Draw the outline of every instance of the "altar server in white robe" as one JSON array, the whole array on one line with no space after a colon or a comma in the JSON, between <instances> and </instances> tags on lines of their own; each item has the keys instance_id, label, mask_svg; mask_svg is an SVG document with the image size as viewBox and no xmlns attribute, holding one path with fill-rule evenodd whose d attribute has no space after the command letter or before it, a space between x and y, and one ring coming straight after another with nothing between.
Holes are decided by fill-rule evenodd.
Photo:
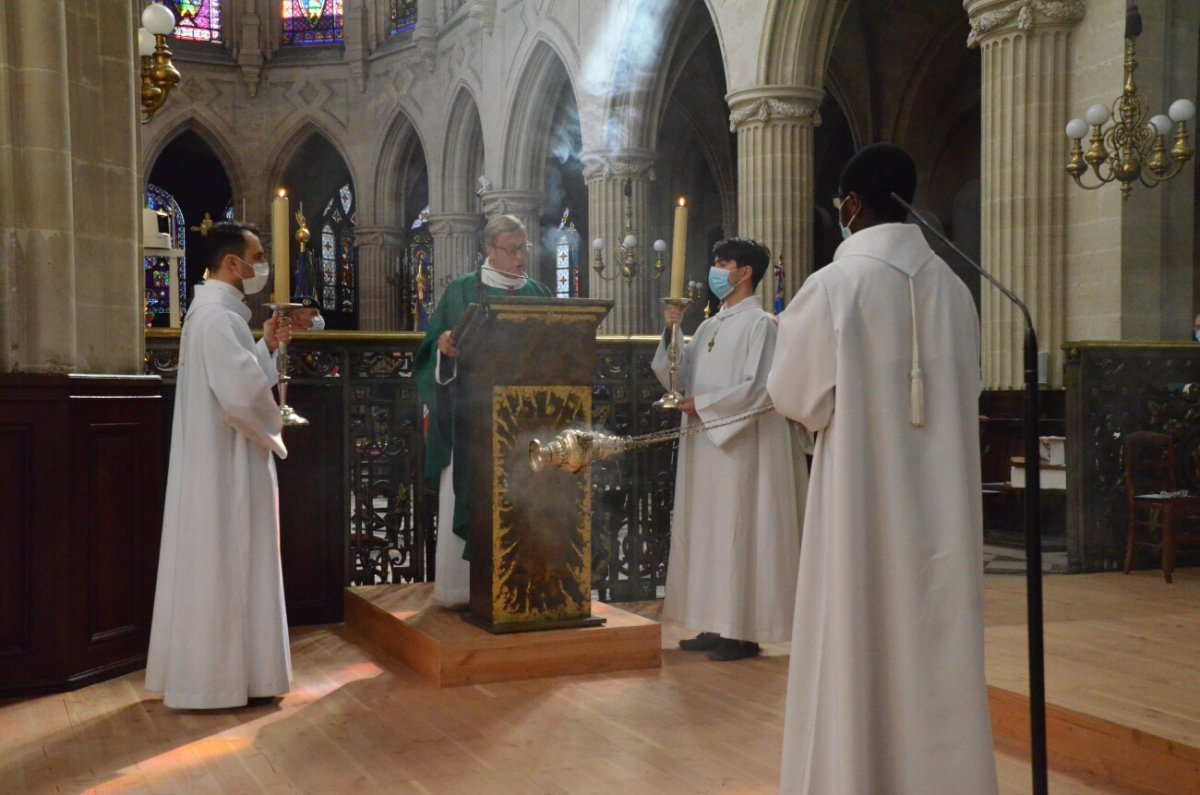
<instances>
[{"instance_id":1,"label":"altar server in white robe","mask_svg":"<svg viewBox=\"0 0 1200 795\"><path fill-rule=\"evenodd\" d=\"M790 636L807 474L805 431L772 411L753 418L714 427L679 440L675 498L663 617L701 633L680 643L685 651L706 651L711 659L727 661L756 656L762 643L787 641ZM675 384L683 394L681 427L722 419L769 405L765 382L775 348L776 320L764 310L754 291L769 267L770 251L753 240L729 239L715 244L708 287L724 303L720 311L700 324L690 342L683 346ZM669 382L668 344L672 327L682 318L681 310L668 306L663 310L667 328L651 366L665 388Z\"/></svg>"},{"instance_id":2,"label":"altar server in white robe","mask_svg":"<svg viewBox=\"0 0 1200 795\"><path fill-rule=\"evenodd\" d=\"M911 202L917 181L913 160L899 147L878 144L857 154L842 171L837 205L844 236L831 264L811 275L779 319L779 341L767 388L778 411L803 423L817 435L802 546L787 696L781 789L783 793L925 795L933 793L995 794L997 788L983 660L980 462L978 443L979 323L969 289L932 250L890 193Z\"/></svg>"},{"instance_id":3,"label":"altar server in white robe","mask_svg":"<svg viewBox=\"0 0 1200 795\"><path fill-rule=\"evenodd\" d=\"M277 379L273 350L291 339L288 321L267 321L263 339L256 344L247 323L251 315L243 295L261 290L270 268L255 229L238 224L217 224L206 235L208 280L196 287L182 333L159 566L146 675L146 690L163 693L167 707L194 709L239 707L252 698L274 697L288 692L291 672L278 534L277 483L273 456L286 457L279 408L270 389Z\"/></svg>"}]
</instances>

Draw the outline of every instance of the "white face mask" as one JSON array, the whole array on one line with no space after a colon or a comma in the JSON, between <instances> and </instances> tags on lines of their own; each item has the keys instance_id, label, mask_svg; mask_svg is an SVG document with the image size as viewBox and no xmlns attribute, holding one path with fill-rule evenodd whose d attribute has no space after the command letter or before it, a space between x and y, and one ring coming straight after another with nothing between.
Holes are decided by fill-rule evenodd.
<instances>
[{"instance_id":1,"label":"white face mask","mask_svg":"<svg viewBox=\"0 0 1200 795\"><path fill-rule=\"evenodd\" d=\"M261 291L265 285L270 274L270 264L263 262L253 264L252 269L254 273L253 277L248 279L244 279L242 284L243 292L247 295L255 294ZM249 266L250 264L240 258L238 260Z\"/></svg>"},{"instance_id":2,"label":"white face mask","mask_svg":"<svg viewBox=\"0 0 1200 795\"><path fill-rule=\"evenodd\" d=\"M309 331L322 331L325 327L325 319L319 314L313 318Z\"/></svg>"}]
</instances>

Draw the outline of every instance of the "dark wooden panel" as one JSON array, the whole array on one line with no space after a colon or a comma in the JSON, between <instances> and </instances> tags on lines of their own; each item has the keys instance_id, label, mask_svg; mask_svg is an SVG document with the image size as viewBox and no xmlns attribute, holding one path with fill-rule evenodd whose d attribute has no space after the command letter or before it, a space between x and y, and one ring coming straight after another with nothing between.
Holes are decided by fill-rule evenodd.
<instances>
[{"instance_id":1,"label":"dark wooden panel","mask_svg":"<svg viewBox=\"0 0 1200 795\"><path fill-rule=\"evenodd\" d=\"M165 482L159 451L162 447L160 381L73 379L70 405L72 441L70 559L75 609L71 611L68 653L72 669L71 680L90 680L108 671L127 670L142 666L148 645L161 523L162 494Z\"/></svg>"},{"instance_id":2,"label":"dark wooden panel","mask_svg":"<svg viewBox=\"0 0 1200 795\"><path fill-rule=\"evenodd\" d=\"M0 658L28 654L31 647L31 622L29 597L31 566L31 553L34 537L32 509L33 478L31 473L32 429L26 426L0 425L0 509L4 530L0 535Z\"/></svg>"},{"instance_id":3,"label":"dark wooden panel","mask_svg":"<svg viewBox=\"0 0 1200 795\"><path fill-rule=\"evenodd\" d=\"M285 428L284 436L289 458L277 461L281 531L281 550L288 618L291 626L341 622L343 618L343 591L346 575L346 540L342 519L346 509L344 504L341 390L335 385L294 388L289 391L289 402L299 414L309 420L310 425Z\"/></svg>"},{"instance_id":4,"label":"dark wooden panel","mask_svg":"<svg viewBox=\"0 0 1200 795\"><path fill-rule=\"evenodd\" d=\"M62 465L68 438L66 410L67 379L61 376L0 376L0 695L53 685L62 679L67 666L62 654L63 615L69 604L64 542L68 519L66 495L70 485Z\"/></svg>"}]
</instances>

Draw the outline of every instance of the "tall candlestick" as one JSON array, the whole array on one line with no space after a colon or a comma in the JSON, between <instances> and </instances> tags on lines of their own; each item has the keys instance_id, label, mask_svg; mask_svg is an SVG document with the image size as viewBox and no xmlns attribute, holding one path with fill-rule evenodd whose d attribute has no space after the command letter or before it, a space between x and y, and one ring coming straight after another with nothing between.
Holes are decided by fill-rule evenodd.
<instances>
[{"instance_id":1,"label":"tall candlestick","mask_svg":"<svg viewBox=\"0 0 1200 795\"><path fill-rule=\"evenodd\" d=\"M289 229L289 202L285 188L280 188L272 204L272 260L275 271L273 289L273 302L278 303L289 303L291 296L290 284Z\"/></svg>"},{"instance_id":2,"label":"tall candlestick","mask_svg":"<svg viewBox=\"0 0 1200 795\"><path fill-rule=\"evenodd\" d=\"M670 298L681 298L683 294L686 258L688 211L684 197L680 197L675 211L670 283Z\"/></svg>"},{"instance_id":3,"label":"tall candlestick","mask_svg":"<svg viewBox=\"0 0 1200 795\"><path fill-rule=\"evenodd\" d=\"M181 328L180 298L179 289L181 281L180 276L180 258L173 256L167 257L168 269L167 287L169 298L169 328Z\"/></svg>"}]
</instances>

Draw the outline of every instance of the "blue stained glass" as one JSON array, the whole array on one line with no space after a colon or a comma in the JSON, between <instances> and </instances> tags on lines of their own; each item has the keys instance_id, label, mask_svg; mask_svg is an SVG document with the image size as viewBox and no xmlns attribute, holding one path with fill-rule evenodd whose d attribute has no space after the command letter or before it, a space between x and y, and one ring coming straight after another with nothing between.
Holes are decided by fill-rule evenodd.
<instances>
[{"instance_id":1,"label":"blue stained glass","mask_svg":"<svg viewBox=\"0 0 1200 795\"><path fill-rule=\"evenodd\" d=\"M282 41L286 45L328 45L341 43L344 39L344 0L281 0Z\"/></svg>"},{"instance_id":2,"label":"blue stained glass","mask_svg":"<svg viewBox=\"0 0 1200 795\"><path fill-rule=\"evenodd\" d=\"M159 256L145 256L147 310L146 325L167 325L169 318L169 285L173 282L178 290L181 318L186 311L187 302L186 279L186 257L179 257L177 274L170 276L170 259ZM148 184L144 199L144 207L166 215L169 220L169 244L171 248L186 250L186 226L182 212L175 198L168 192L153 184Z\"/></svg>"},{"instance_id":3,"label":"blue stained glass","mask_svg":"<svg viewBox=\"0 0 1200 795\"><path fill-rule=\"evenodd\" d=\"M415 29L417 20L417 0L389 0L390 4L388 32L387 36L392 36Z\"/></svg>"},{"instance_id":4,"label":"blue stained glass","mask_svg":"<svg viewBox=\"0 0 1200 795\"><path fill-rule=\"evenodd\" d=\"M182 40L220 43L223 39L221 31L222 11L222 0L162 0L161 4L171 9L176 18L176 26L171 37Z\"/></svg>"}]
</instances>

